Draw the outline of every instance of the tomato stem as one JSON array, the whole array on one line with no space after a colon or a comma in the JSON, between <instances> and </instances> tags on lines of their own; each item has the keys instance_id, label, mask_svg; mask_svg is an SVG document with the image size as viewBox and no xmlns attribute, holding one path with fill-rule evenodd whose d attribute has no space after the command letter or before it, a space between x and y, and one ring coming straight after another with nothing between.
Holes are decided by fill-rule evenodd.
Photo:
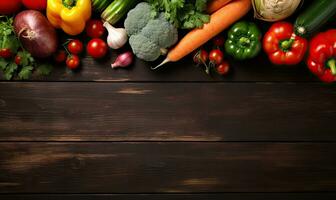
<instances>
[{"instance_id":1,"label":"tomato stem","mask_svg":"<svg viewBox=\"0 0 336 200\"><path fill-rule=\"evenodd\" d=\"M330 59L327 63L327 64L330 69L332 74L335 75L336 75L336 59Z\"/></svg>"}]
</instances>

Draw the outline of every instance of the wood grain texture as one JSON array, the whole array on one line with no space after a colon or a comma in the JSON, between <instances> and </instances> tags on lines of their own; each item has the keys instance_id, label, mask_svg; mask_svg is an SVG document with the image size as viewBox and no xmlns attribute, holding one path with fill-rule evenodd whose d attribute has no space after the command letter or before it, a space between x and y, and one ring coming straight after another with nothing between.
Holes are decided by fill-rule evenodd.
<instances>
[{"instance_id":1,"label":"wood grain texture","mask_svg":"<svg viewBox=\"0 0 336 200\"><path fill-rule=\"evenodd\" d=\"M0 195L1 200L46 200L44 199L53 200L112 200L110 199L117 200L224 200L222 199L229 200L289 200L334 200L336 197L336 193L257 193L259 194L253 193L231 193L226 194L132 194L102 194L94 195L90 194L82 195L75 194L75 195L36 195Z\"/></svg>"},{"instance_id":2,"label":"wood grain texture","mask_svg":"<svg viewBox=\"0 0 336 200\"><path fill-rule=\"evenodd\" d=\"M336 141L336 128L333 124L336 120L336 94L335 85L311 84L287 84L269 83L259 84L237 83L205 83L169 83L165 84L147 83L0 83L0 141Z\"/></svg>"},{"instance_id":3,"label":"wood grain texture","mask_svg":"<svg viewBox=\"0 0 336 200\"><path fill-rule=\"evenodd\" d=\"M94 142L96 143L0 143L0 193L177 193L224 192L336 192L336 161L333 157L336 153L335 143L302 143L298 144L284 143L199 143L195 142L185 143L154 143L156 142L146 143Z\"/></svg>"}]
</instances>

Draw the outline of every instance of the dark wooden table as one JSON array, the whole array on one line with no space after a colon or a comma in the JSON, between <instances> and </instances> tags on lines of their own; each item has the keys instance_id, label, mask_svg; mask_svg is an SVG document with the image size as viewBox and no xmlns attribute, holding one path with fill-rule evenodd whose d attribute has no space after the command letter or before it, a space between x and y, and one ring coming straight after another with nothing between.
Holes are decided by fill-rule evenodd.
<instances>
[{"instance_id":1,"label":"dark wooden table","mask_svg":"<svg viewBox=\"0 0 336 200\"><path fill-rule=\"evenodd\" d=\"M206 76L201 69L191 65L188 58L155 72L149 69L149 64L137 60L134 66L127 70L112 70L109 65L115 57L115 53L101 63L85 57L83 68L77 73L68 73L63 66L56 67L52 75L44 78L34 76L30 82L0 81L0 200L36 199L40 200L69 199L100 200L113 199L132 200L211 199L242 200L317 200L336 200L336 85L323 84L310 74L304 65L288 68L271 65L264 54L251 61L239 63L231 60L233 70L228 77Z\"/></svg>"}]
</instances>

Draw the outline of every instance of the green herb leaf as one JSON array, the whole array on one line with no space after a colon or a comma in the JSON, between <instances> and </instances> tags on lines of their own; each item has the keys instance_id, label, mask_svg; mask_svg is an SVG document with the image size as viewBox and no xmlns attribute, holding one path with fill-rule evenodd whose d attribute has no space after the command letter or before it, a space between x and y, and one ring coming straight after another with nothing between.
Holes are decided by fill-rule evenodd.
<instances>
[{"instance_id":1,"label":"green herb leaf","mask_svg":"<svg viewBox=\"0 0 336 200\"><path fill-rule=\"evenodd\" d=\"M206 11L207 5L207 0L196 0L195 5L196 10L200 12L202 12Z\"/></svg>"},{"instance_id":2,"label":"green herb leaf","mask_svg":"<svg viewBox=\"0 0 336 200\"><path fill-rule=\"evenodd\" d=\"M186 29L199 28L203 26L203 24L208 23L210 19L209 14L205 13L207 5L208 0L146 0L152 7L152 16L157 17L160 12L164 13L165 18L171 23L178 28Z\"/></svg>"},{"instance_id":3,"label":"green herb leaf","mask_svg":"<svg viewBox=\"0 0 336 200\"><path fill-rule=\"evenodd\" d=\"M20 46L20 44L18 40L15 35L13 25L12 27L13 22L13 18L3 17L1 17L2 21L0 21L0 48L10 48L13 53L16 53L18 49Z\"/></svg>"},{"instance_id":4,"label":"green herb leaf","mask_svg":"<svg viewBox=\"0 0 336 200\"><path fill-rule=\"evenodd\" d=\"M39 75L48 75L51 73L53 66L51 64L47 64L46 63L42 64L39 64L39 65L36 70Z\"/></svg>"},{"instance_id":5,"label":"green herb leaf","mask_svg":"<svg viewBox=\"0 0 336 200\"><path fill-rule=\"evenodd\" d=\"M7 68L8 63L4 58L0 58L0 68L2 71L5 70L6 66Z\"/></svg>"},{"instance_id":6,"label":"green herb leaf","mask_svg":"<svg viewBox=\"0 0 336 200\"><path fill-rule=\"evenodd\" d=\"M18 67L16 63L12 62L10 62L4 71L4 78L7 80L11 80Z\"/></svg>"},{"instance_id":7,"label":"green herb leaf","mask_svg":"<svg viewBox=\"0 0 336 200\"><path fill-rule=\"evenodd\" d=\"M24 67L23 67L18 75L19 79L24 80L26 80L30 78L32 74L32 72L34 68L31 66L26 66Z\"/></svg>"},{"instance_id":8,"label":"green herb leaf","mask_svg":"<svg viewBox=\"0 0 336 200\"><path fill-rule=\"evenodd\" d=\"M21 51L16 54L21 57L21 64L22 66L26 66L34 62L34 59L29 52L24 50L25 51Z\"/></svg>"}]
</instances>

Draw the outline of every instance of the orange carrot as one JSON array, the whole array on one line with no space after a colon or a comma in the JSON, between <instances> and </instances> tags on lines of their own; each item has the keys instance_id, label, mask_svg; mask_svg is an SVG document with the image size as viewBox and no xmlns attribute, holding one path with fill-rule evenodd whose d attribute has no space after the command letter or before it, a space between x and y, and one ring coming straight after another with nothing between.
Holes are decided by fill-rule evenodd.
<instances>
[{"instance_id":1,"label":"orange carrot","mask_svg":"<svg viewBox=\"0 0 336 200\"><path fill-rule=\"evenodd\" d=\"M181 59L195 50L227 28L246 14L250 10L251 6L251 0L235 0L222 8L211 15L210 22L206 24L200 29L195 29L190 32L183 38L180 41L174 48L170 50L167 57L161 64L152 69L155 69L169 62L175 62Z\"/></svg>"},{"instance_id":2,"label":"orange carrot","mask_svg":"<svg viewBox=\"0 0 336 200\"><path fill-rule=\"evenodd\" d=\"M232 1L233 0L211 0L209 4L208 5L207 12L211 14L223 7Z\"/></svg>"}]
</instances>

